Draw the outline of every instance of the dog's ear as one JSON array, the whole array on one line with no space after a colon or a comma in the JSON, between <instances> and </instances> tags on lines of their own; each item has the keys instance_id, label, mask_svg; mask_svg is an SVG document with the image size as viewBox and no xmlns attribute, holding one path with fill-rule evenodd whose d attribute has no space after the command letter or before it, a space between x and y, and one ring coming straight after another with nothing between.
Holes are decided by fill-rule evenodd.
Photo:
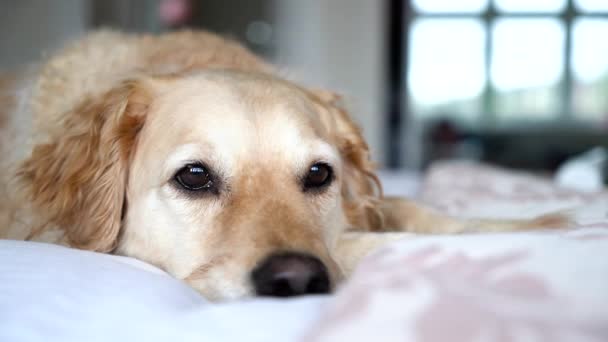
<instances>
[{"instance_id":1,"label":"dog's ear","mask_svg":"<svg viewBox=\"0 0 608 342\"><path fill-rule=\"evenodd\" d=\"M86 100L64 115L61 134L50 138L49 142L35 146L30 157L20 167L18 175L35 210L39 211L45 219L46 226L57 225L63 229L70 245L80 248L104 252L111 251L115 246L121 226L122 215L125 205L125 196L129 159L135 144L137 135L143 125L146 112L150 102L150 95L141 81L125 81L119 86L91 99Z\"/></svg>"},{"instance_id":2,"label":"dog's ear","mask_svg":"<svg viewBox=\"0 0 608 342\"><path fill-rule=\"evenodd\" d=\"M348 220L354 229L375 230L381 230L385 224L379 207L379 203L382 196L382 188L379 180L375 172L375 167L371 160L368 146L364 139L360 129L354 122L343 105L341 97L335 93L323 90L312 90L315 102L320 103L329 114L322 120L335 140L344 164L344 169L342 179L342 190L343 206Z\"/></svg>"}]
</instances>

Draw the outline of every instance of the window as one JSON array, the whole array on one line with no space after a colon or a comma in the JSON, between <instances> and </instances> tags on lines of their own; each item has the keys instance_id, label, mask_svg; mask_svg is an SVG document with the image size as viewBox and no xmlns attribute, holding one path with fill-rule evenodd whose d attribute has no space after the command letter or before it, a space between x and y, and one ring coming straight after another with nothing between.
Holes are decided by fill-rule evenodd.
<instances>
[{"instance_id":1,"label":"window","mask_svg":"<svg viewBox=\"0 0 608 342\"><path fill-rule=\"evenodd\" d=\"M608 0L412 0L409 31L407 79L410 111L415 119L446 118L472 127L493 128L529 123L569 124L575 122L590 125L608 122Z\"/></svg>"}]
</instances>

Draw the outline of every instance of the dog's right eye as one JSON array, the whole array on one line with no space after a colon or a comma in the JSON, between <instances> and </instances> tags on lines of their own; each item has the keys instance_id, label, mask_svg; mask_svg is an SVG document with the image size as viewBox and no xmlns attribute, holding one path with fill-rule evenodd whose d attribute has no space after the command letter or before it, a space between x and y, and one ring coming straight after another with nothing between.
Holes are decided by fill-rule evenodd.
<instances>
[{"instance_id":1,"label":"dog's right eye","mask_svg":"<svg viewBox=\"0 0 608 342\"><path fill-rule=\"evenodd\" d=\"M187 164L182 168L175 174L174 179L180 186L187 190L192 191L202 191L211 190L214 186L214 182L212 176L205 166L201 164Z\"/></svg>"},{"instance_id":2,"label":"dog's right eye","mask_svg":"<svg viewBox=\"0 0 608 342\"><path fill-rule=\"evenodd\" d=\"M333 178L333 171L331 167L327 164L323 163L314 163L309 169L308 173L304 179L304 190L307 191L321 190L326 187L332 182Z\"/></svg>"}]
</instances>

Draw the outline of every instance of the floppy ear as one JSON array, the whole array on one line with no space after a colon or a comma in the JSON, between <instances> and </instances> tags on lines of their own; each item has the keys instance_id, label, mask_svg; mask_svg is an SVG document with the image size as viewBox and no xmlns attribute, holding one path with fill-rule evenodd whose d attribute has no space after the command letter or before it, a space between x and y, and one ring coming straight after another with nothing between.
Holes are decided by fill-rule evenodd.
<instances>
[{"instance_id":1,"label":"floppy ear","mask_svg":"<svg viewBox=\"0 0 608 342\"><path fill-rule=\"evenodd\" d=\"M314 90L313 93L316 101L321 103L329 114L326 125L330 127L330 132L334 137L344 163L344 170L342 180L342 190L343 206L348 220L354 229L360 229L376 231L383 229L384 221L379 206L382 195L382 188L379 180L375 172L375 167L371 160L368 146L364 139L360 129L354 122L342 104L341 97L335 93L323 90Z\"/></svg>"},{"instance_id":2,"label":"floppy ear","mask_svg":"<svg viewBox=\"0 0 608 342\"><path fill-rule=\"evenodd\" d=\"M149 95L138 81L126 81L119 86L95 98L86 100L69 112L64 114L63 130L60 135L52 137L49 143L35 146L31 155L20 167L18 175L34 207L45 219L46 226L54 224L64 230L70 245L80 248L105 252L110 251L115 247L120 229L126 189L128 164L137 134L142 127L149 102Z\"/></svg>"}]
</instances>

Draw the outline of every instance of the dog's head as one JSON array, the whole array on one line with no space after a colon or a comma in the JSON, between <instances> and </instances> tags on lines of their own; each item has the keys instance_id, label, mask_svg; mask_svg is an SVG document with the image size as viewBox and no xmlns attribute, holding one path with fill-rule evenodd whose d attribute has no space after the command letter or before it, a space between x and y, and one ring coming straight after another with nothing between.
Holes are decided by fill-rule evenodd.
<instances>
[{"instance_id":1,"label":"dog's head","mask_svg":"<svg viewBox=\"0 0 608 342\"><path fill-rule=\"evenodd\" d=\"M38 145L19 171L34 204L49 222L63 227L71 244L80 248L106 252L113 251L149 262L186 281L209 299L235 298L254 294L283 296L327 292L341 279L341 272L331 252L343 228L352 226L369 229L382 224L375 208L377 184L362 136L332 93L309 90L266 75L225 71L205 71L178 76L144 77L124 82L104 94L85 101L66 116L62 133L47 144Z\"/></svg>"}]
</instances>

